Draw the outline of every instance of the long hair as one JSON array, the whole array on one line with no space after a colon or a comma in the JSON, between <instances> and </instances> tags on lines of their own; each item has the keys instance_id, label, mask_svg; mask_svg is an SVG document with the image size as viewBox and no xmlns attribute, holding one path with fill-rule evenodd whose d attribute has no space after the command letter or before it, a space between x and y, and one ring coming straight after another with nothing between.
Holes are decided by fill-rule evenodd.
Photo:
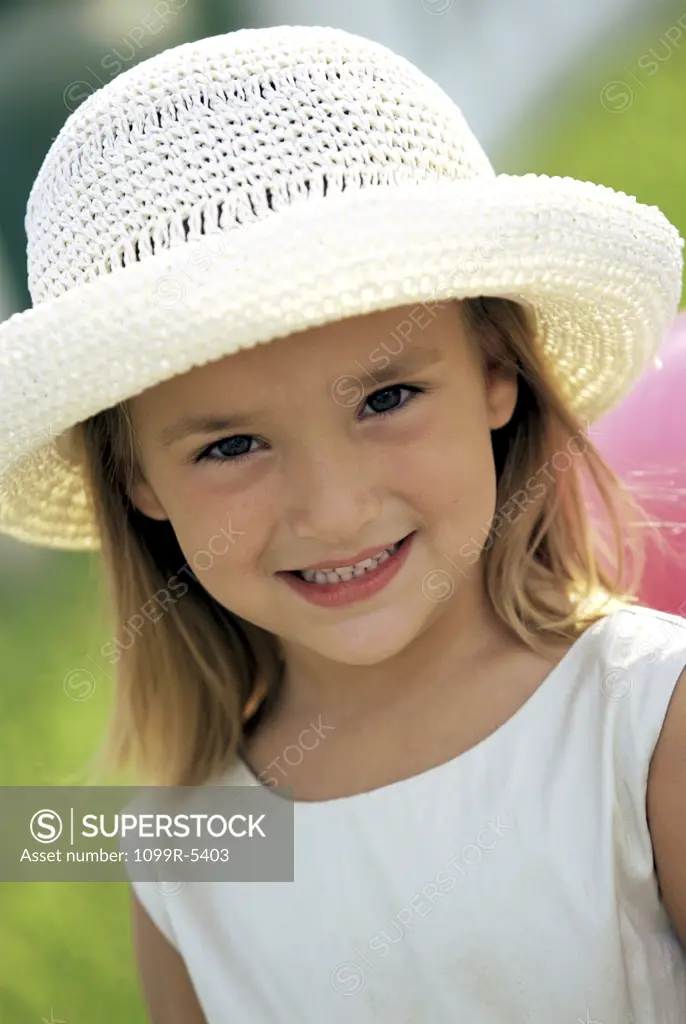
<instances>
[{"instance_id":1,"label":"long hair","mask_svg":"<svg viewBox=\"0 0 686 1024\"><path fill-rule=\"evenodd\" d=\"M114 702L104 743L93 760L109 772L133 771L137 783L148 785L202 785L220 776L234 762L245 736L246 723L259 701L272 701L282 682L283 665L277 637L223 608L202 586L200 569L188 566L169 522L153 520L138 512L129 497L136 469L136 445L127 402L100 412L77 426L75 434L101 539L102 561L117 638L102 647L117 668ZM634 529L643 510L596 449L535 345L536 321L525 307L505 298L479 297L460 301L469 336L486 369L499 365L518 374L518 397L511 421L491 434L497 485L496 511L483 536L463 546L464 559L483 571L487 595L497 616L532 650L548 653L551 643L569 642L618 605L634 602L643 563L642 533ZM596 503L593 522L587 510L590 497Z\"/></svg>"}]
</instances>

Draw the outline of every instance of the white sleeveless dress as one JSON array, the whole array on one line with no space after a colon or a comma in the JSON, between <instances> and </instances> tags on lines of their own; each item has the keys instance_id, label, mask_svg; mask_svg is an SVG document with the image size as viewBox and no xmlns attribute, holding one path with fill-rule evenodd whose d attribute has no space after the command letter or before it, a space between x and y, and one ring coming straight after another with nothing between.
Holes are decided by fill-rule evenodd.
<instances>
[{"instance_id":1,"label":"white sleeveless dress","mask_svg":"<svg viewBox=\"0 0 686 1024\"><path fill-rule=\"evenodd\" d=\"M683 1024L686 1020L686 956L660 901L645 807L648 768L677 679L686 664L686 619L642 607L615 611L578 639L527 702L495 732L455 759L408 779L350 797L295 804L295 882L285 883L188 883L175 895L164 895L150 882L131 883L148 913L184 959L208 1024L550 1024ZM242 761L228 772L227 784L260 785Z\"/></svg>"}]
</instances>

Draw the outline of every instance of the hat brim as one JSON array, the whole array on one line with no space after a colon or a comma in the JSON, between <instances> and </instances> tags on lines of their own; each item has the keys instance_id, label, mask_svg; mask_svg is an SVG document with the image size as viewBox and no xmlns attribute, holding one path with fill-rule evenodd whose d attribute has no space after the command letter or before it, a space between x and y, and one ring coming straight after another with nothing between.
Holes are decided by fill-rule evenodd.
<instances>
[{"instance_id":1,"label":"hat brim","mask_svg":"<svg viewBox=\"0 0 686 1024\"><path fill-rule=\"evenodd\" d=\"M530 305L536 314L540 347L576 413L591 424L623 398L652 359L677 312L682 283L683 239L661 211L605 186L573 179L531 174L467 180L440 180L354 190L296 202L256 223L175 247L76 287L0 323L0 531L24 541L73 550L94 550L100 546L79 466L68 457L67 432L75 424L166 379L245 348L338 319L411 303L483 295L507 297Z\"/></svg>"}]
</instances>

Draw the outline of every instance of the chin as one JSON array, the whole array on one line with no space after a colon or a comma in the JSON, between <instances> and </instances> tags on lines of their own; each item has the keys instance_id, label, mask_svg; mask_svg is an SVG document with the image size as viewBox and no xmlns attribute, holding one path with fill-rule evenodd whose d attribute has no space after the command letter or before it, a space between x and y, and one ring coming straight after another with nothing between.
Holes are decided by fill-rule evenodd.
<instances>
[{"instance_id":1,"label":"chin","mask_svg":"<svg viewBox=\"0 0 686 1024\"><path fill-rule=\"evenodd\" d=\"M397 622L391 628L381 629L363 628L360 623L350 623L350 630L328 637L321 634L305 645L330 660L342 664L364 666L372 666L383 662L400 654L421 633L421 627L400 629Z\"/></svg>"}]
</instances>

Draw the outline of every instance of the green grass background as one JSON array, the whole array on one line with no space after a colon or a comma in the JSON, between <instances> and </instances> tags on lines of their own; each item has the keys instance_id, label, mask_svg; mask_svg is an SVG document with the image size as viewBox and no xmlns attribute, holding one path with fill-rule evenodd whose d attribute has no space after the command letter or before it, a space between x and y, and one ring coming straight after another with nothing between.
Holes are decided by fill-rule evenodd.
<instances>
[{"instance_id":1,"label":"green grass background","mask_svg":"<svg viewBox=\"0 0 686 1024\"><path fill-rule=\"evenodd\" d=\"M527 121L518 137L492 159L497 171L516 174L530 171L594 181L634 196L642 203L657 205L672 223L686 236L686 190L683 185L686 160L686 9L682 3L674 6L671 16L664 14L587 60L581 76L554 95ZM608 110L601 98L612 109L611 97L623 92L630 99L626 109ZM686 301L682 295L681 309Z\"/></svg>"},{"instance_id":2,"label":"green grass background","mask_svg":"<svg viewBox=\"0 0 686 1024\"><path fill-rule=\"evenodd\" d=\"M53 552L41 568L4 569L0 596L0 785L52 785L81 781L84 765L99 745L112 694L112 684L98 651L112 631L99 609L98 563L95 556ZM559 93L537 112L515 145L493 157L497 170L513 173L532 171L572 176L601 182L657 206L686 234L684 109L686 97L686 33L652 77L636 63L652 47L663 56L668 52L663 35L682 13L676 7L672 21L664 16L623 41L614 40L610 49L583 69L583 78ZM0 883L0 1024L36 1024L53 1016L70 1024L142 1024L146 1019L132 959L127 884L123 883ZM624 112L608 112L599 99L604 85L618 79L633 89L633 100ZM92 672L96 690L88 700L72 700L63 685L66 676L77 668Z\"/></svg>"}]
</instances>

